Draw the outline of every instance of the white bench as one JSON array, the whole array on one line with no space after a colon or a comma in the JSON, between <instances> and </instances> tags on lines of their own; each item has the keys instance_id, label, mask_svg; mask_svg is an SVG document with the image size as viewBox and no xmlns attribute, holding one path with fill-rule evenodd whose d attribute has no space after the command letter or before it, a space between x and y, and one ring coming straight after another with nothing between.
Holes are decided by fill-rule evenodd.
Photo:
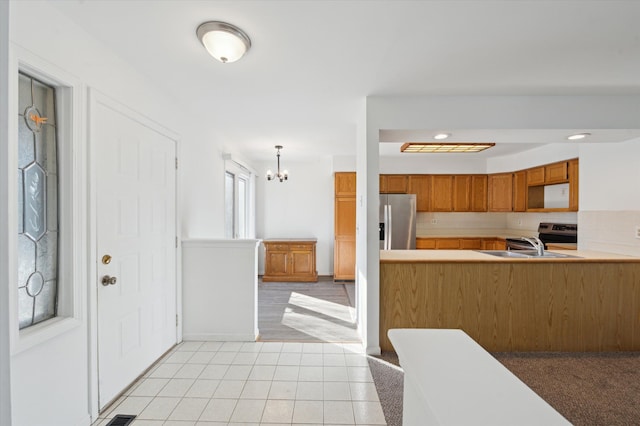
<instances>
[{"instance_id":1,"label":"white bench","mask_svg":"<svg viewBox=\"0 0 640 426\"><path fill-rule=\"evenodd\" d=\"M570 425L568 421L465 333L461 330L439 329L391 329L388 335L399 357L400 363L404 370L403 426L451 425L498 426L533 426Z\"/></svg>"}]
</instances>

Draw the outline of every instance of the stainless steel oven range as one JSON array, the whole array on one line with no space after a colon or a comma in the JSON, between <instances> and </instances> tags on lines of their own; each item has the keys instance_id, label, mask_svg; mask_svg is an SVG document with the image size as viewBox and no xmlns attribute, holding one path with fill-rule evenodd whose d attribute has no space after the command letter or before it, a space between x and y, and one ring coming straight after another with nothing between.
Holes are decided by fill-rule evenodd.
<instances>
[{"instance_id":1,"label":"stainless steel oven range","mask_svg":"<svg viewBox=\"0 0 640 426\"><path fill-rule=\"evenodd\" d=\"M545 223L540 223L538 229L538 237L544 245L545 250L548 243L577 243L577 224ZM520 238L507 238L506 241L507 250L535 250L534 244L522 237Z\"/></svg>"}]
</instances>

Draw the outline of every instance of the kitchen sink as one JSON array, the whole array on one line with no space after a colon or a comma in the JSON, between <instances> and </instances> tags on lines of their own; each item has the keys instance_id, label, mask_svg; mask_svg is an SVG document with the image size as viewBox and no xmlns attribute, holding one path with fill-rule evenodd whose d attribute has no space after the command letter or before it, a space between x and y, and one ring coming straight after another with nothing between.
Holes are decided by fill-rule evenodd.
<instances>
[{"instance_id":1,"label":"kitchen sink","mask_svg":"<svg viewBox=\"0 0 640 426\"><path fill-rule=\"evenodd\" d=\"M546 252L541 256L534 250L520 250L516 251L498 250L476 250L477 252L494 256L498 257L511 258L525 258L529 259L542 258L581 258L578 256L570 255L552 252Z\"/></svg>"}]
</instances>

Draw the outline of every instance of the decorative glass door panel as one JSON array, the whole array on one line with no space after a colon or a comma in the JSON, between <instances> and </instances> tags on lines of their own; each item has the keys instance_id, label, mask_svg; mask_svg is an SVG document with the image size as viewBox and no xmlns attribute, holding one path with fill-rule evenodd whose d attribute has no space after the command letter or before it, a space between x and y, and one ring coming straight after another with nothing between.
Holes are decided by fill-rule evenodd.
<instances>
[{"instance_id":1,"label":"decorative glass door panel","mask_svg":"<svg viewBox=\"0 0 640 426\"><path fill-rule=\"evenodd\" d=\"M57 313L58 273L58 191L55 89L28 75L19 73L18 162L18 319L21 329L55 317Z\"/></svg>"}]
</instances>

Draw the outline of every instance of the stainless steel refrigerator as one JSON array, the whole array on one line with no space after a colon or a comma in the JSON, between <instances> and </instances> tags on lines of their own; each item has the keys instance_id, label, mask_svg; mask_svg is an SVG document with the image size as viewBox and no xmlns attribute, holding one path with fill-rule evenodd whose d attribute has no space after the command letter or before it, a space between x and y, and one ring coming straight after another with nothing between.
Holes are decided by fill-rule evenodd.
<instances>
[{"instance_id":1,"label":"stainless steel refrigerator","mask_svg":"<svg viewBox=\"0 0 640 426\"><path fill-rule=\"evenodd\" d=\"M412 194L380 194L379 221L380 249L388 250L397 249L415 249L416 237L416 196Z\"/></svg>"}]
</instances>

